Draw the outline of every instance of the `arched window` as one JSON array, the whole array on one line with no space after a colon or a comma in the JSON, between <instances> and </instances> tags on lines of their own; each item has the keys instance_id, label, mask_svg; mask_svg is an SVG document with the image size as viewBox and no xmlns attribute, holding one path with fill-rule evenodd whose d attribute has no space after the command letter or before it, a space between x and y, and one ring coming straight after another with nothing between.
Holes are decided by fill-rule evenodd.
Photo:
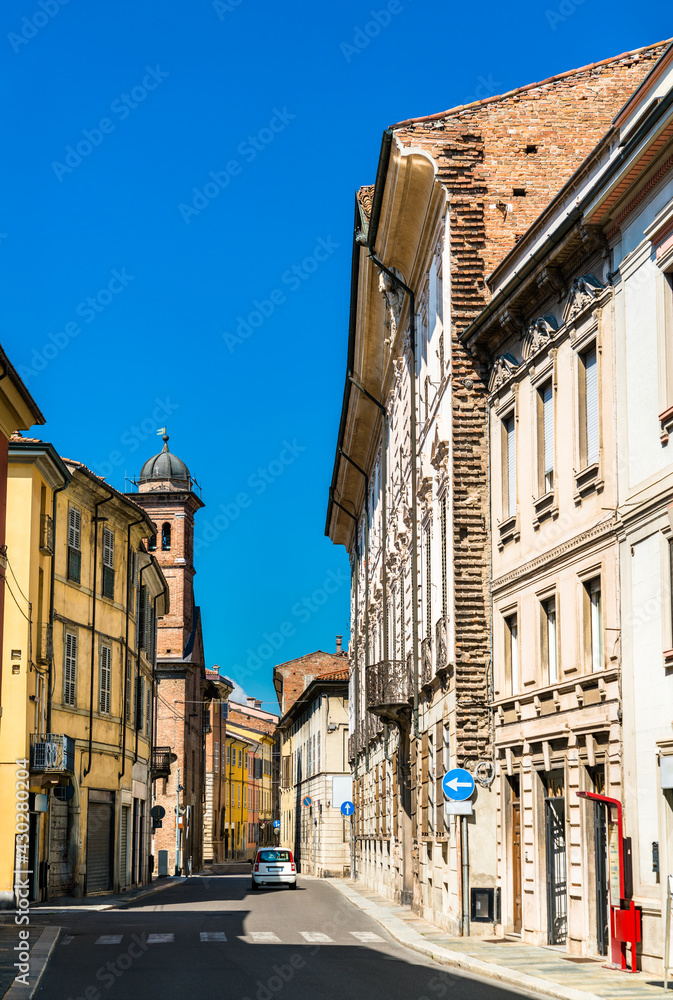
<instances>
[{"instance_id":1,"label":"arched window","mask_svg":"<svg viewBox=\"0 0 673 1000\"><path fill-rule=\"evenodd\" d=\"M162 550L166 551L170 550L171 546L171 528L170 523L166 522L162 526Z\"/></svg>"},{"instance_id":2,"label":"arched window","mask_svg":"<svg viewBox=\"0 0 673 1000\"><path fill-rule=\"evenodd\" d=\"M148 551L152 552L157 550L156 549L156 535L153 535L148 541Z\"/></svg>"}]
</instances>

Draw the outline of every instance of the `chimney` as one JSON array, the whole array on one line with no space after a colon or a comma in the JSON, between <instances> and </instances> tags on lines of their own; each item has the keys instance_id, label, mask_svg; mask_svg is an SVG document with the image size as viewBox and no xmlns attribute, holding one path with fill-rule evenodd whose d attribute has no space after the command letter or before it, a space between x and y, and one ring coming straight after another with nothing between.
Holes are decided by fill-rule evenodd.
<instances>
[{"instance_id":1,"label":"chimney","mask_svg":"<svg viewBox=\"0 0 673 1000\"><path fill-rule=\"evenodd\" d=\"M343 635L336 635L336 654L341 656L342 652L342 641Z\"/></svg>"},{"instance_id":2,"label":"chimney","mask_svg":"<svg viewBox=\"0 0 673 1000\"><path fill-rule=\"evenodd\" d=\"M255 698L250 696L247 696L247 703L248 707L253 708L255 707Z\"/></svg>"},{"instance_id":3,"label":"chimney","mask_svg":"<svg viewBox=\"0 0 673 1000\"><path fill-rule=\"evenodd\" d=\"M263 702L259 699L255 699L254 703L254 707L257 709L261 709L262 703Z\"/></svg>"}]
</instances>

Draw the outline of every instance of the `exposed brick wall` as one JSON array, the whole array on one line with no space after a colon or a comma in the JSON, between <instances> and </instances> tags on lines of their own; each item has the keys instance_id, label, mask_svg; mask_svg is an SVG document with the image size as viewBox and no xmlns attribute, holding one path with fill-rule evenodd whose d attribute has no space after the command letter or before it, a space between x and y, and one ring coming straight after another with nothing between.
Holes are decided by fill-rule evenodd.
<instances>
[{"instance_id":1,"label":"exposed brick wall","mask_svg":"<svg viewBox=\"0 0 673 1000\"><path fill-rule=\"evenodd\" d=\"M280 715L284 716L297 699L301 696L306 688L317 676L328 671L337 669L345 664L345 653L335 654L327 653L320 650L274 667L274 675L283 679L283 692L280 707Z\"/></svg>"},{"instance_id":2,"label":"exposed brick wall","mask_svg":"<svg viewBox=\"0 0 673 1000\"><path fill-rule=\"evenodd\" d=\"M455 601L457 718L457 750L460 763L483 757L489 746L489 728L487 679L489 654L487 462L485 368L463 346L458 337L489 301L486 278L549 203L610 127L611 121L667 46L658 45L632 56L588 68L501 99L454 112L431 122L416 122L395 127L396 138L403 144L427 148L438 163L438 176L449 197L453 461Z\"/></svg>"}]
</instances>

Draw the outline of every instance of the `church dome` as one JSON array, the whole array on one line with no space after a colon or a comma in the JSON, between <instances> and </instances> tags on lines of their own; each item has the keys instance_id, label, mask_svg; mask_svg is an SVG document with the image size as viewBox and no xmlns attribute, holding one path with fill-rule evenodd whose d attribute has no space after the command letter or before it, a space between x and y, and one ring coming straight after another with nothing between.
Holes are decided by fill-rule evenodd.
<instances>
[{"instance_id":1,"label":"church dome","mask_svg":"<svg viewBox=\"0 0 673 1000\"><path fill-rule=\"evenodd\" d=\"M164 445L160 452L146 461L142 467L138 481L138 485L153 481L169 481L191 483L190 471L183 461L169 451L168 446L169 435L163 434Z\"/></svg>"}]
</instances>

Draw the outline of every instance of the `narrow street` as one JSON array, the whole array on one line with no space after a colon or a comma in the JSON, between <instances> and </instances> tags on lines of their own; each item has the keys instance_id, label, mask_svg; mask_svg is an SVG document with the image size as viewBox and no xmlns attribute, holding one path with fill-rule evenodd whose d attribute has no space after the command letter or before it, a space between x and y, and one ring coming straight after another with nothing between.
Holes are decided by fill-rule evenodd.
<instances>
[{"instance_id":1,"label":"narrow street","mask_svg":"<svg viewBox=\"0 0 673 1000\"><path fill-rule=\"evenodd\" d=\"M146 1000L159 995L168 1000L210 992L250 1000L265 1000L282 995L294 1000L384 998L423 1000L448 996L460 1000L498 1000L530 993L513 993L445 969L398 945L376 922L355 908L325 882L300 878L296 892L280 889L251 892L248 874L195 877L160 894L160 903L104 912L60 912L40 920L61 926L63 930L36 995L44 1000L97 1000L101 997Z\"/></svg>"}]
</instances>

